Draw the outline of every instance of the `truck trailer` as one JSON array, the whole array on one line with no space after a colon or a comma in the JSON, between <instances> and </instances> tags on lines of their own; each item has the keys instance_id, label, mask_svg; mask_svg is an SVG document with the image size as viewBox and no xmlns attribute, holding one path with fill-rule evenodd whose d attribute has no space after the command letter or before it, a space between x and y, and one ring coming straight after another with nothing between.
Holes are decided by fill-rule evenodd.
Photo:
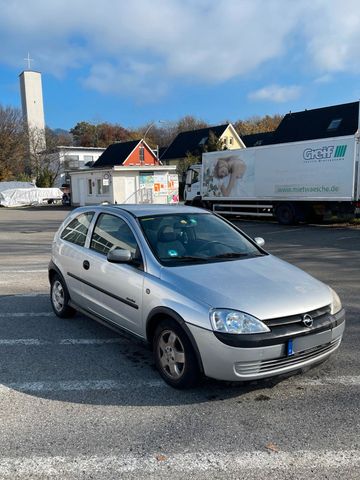
<instances>
[{"instance_id":1,"label":"truck trailer","mask_svg":"<svg viewBox=\"0 0 360 480\"><path fill-rule=\"evenodd\" d=\"M202 156L202 163L190 166L187 171L184 193L185 204L203 207L225 215L254 216L275 216L281 224L291 224L300 221L321 221L325 215L351 214L356 216L360 211L359 131L351 135L246 148L205 153Z\"/></svg>"}]
</instances>

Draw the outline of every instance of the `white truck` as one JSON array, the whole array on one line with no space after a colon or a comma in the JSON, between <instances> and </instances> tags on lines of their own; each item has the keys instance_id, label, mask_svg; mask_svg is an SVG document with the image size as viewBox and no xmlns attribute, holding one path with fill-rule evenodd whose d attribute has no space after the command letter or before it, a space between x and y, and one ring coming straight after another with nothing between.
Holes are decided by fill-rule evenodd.
<instances>
[{"instance_id":1,"label":"white truck","mask_svg":"<svg viewBox=\"0 0 360 480\"><path fill-rule=\"evenodd\" d=\"M275 216L281 224L291 224L300 221L310 221L321 220L325 214L355 214L360 212L360 188L359 143L360 137L357 132L355 135L255 147L206 153L202 157L202 164L191 165L187 170L184 194L185 204L204 207L224 215L228 214L246 216Z\"/></svg>"}]
</instances>

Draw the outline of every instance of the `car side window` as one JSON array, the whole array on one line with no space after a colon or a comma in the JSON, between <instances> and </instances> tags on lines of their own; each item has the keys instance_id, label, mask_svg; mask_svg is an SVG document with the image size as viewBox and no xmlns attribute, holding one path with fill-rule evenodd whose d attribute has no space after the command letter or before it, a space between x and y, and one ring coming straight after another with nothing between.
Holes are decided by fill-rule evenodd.
<instances>
[{"instance_id":1,"label":"car side window","mask_svg":"<svg viewBox=\"0 0 360 480\"><path fill-rule=\"evenodd\" d=\"M61 233L60 238L76 245L84 246L85 244L88 231L91 222L95 212L88 212L80 215L71 221L64 229Z\"/></svg>"},{"instance_id":2,"label":"car side window","mask_svg":"<svg viewBox=\"0 0 360 480\"><path fill-rule=\"evenodd\" d=\"M124 220L116 216L108 214L100 214L93 233L91 241L90 248L98 252L106 255L111 250L118 248L129 250L135 257L138 251L138 248L136 240L130 228Z\"/></svg>"}]
</instances>

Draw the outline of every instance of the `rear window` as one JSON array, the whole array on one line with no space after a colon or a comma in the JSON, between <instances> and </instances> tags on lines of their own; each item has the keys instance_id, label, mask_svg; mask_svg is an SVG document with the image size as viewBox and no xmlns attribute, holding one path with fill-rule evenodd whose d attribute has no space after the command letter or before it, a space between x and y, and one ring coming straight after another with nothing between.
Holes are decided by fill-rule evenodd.
<instances>
[{"instance_id":1,"label":"rear window","mask_svg":"<svg viewBox=\"0 0 360 480\"><path fill-rule=\"evenodd\" d=\"M85 244L89 226L93 218L94 212L88 212L80 215L74 219L65 227L60 236L64 240L77 245L84 246Z\"/></svg>"}]
</instances>

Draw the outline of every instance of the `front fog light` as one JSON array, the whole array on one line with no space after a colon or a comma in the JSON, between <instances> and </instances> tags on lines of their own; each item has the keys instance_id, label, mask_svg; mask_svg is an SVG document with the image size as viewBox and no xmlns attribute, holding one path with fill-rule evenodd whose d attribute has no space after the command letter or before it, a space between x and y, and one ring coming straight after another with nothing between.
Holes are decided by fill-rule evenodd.
<instances>
[{"instance_id":1,"label":"front fog light","mask_svg":"<svg viewBox=\"0 0 360 480\"><path fill-rule=\"evenodd\" d=\"M210 319L212 326L215 331L223 333L242 334L249 334L270 332L270 329L262 322L256 318L246 313L238 311L223 309L215 309L210 312Z\"/></svg>"},{"instance_id":2,"label":"front fog light","mask_svg":"<svg viewBox=\"0 0 360 480\"><path fill-rule=\"evenodd\" d=\"M332 296L331 310L331 314L335 314L339 312L342 308L341 300L340 299L338 295L334 290L330 288Z\"/></svg>"}]
</instances>

